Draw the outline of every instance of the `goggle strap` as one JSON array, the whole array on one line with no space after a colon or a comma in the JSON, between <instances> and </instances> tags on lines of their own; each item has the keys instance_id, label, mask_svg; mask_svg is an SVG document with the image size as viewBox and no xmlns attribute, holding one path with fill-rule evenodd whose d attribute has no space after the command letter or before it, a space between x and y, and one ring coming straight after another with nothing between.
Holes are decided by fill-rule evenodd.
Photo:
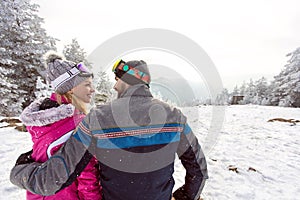
<instances>
[{"instance_id":1,"label":"goggle strap","mask_svg":"<svg viewBox=\"0 0 300 200\"><path fill-rule=\"evenodd\" d=\"M135 77L136 78L141 80L147 84L149 84L150 80L150 76L149 76L145 73L140 71L137 69L130 66L126 64L126 62L121 59L118 59L113 66L112 70L115 74L117 70L117 69L125 72ZM122 62L125 65L121 65Z\"/></svg>"},{"instance_id":2,"label":"goggle strap","mask_svg":"<svg viewBox=\"0 0 300 200\"><path fill-rule=\"evenodd\" d=\"M149 84L150 80L150 77L145 73L141 71L126 64L122 66L120 65L118 65L117 69L121 70L135 77L136 78L141 80L147 84ZM124 67L128 69L126 71L124 68Z\"/></svg>"}]
</instances>

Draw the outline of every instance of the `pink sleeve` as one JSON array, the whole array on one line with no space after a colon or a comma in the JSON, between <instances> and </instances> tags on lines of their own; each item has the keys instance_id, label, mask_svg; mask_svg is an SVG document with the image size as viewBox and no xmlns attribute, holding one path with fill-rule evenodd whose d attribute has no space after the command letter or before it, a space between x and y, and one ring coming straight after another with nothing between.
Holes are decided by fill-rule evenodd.
<instances>
[{"instance_id":1,"label":"pink sleeve","mask_svg":"<svg viewBox=\"0 0 300 200\"><path fill-rule=\"evenodd\" d=\"M99 168L97 163L99 162L97 160L94 156L81 174L77 179L78 183L78 194L80 199L90 199L101 200L102 198L102 190L99 179Z\"/></svg>"}]
</instances>

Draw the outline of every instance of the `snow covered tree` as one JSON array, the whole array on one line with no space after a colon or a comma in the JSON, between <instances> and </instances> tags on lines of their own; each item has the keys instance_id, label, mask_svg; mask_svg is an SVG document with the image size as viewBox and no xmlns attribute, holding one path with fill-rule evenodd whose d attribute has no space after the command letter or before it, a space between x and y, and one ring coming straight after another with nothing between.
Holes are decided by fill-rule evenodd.
<instances>
[{"instance_id":1,"label":"snow covered tree","mask_svg":"<svg viewBox=\"0 0 300 200\"><path fill-rule=\"evenodd\" d=\"M99 72L95 78L96 86L95 99L95 103L103 103L112 100L112 84L109 80L108 75L107 76L106 72Z\"/></svg>"},{"instance_id":2,"label":"snow covered tree","mask_svg":"<svg viewBox=\"0 0 300 200\"><path fill-rule=\"evenodd\" d=\"M217 95L215 102L216 105L228 105L230 100L228 90L225 88L224 88L221 93L222 94Z\"/></svg>"},{"instance_id":3,"label":"snow covered tree","mask_svg":"<svg viewBox=\"0 0 300 200\"><path fill-rule=\"evenodd\" d=\"M48 87L50 86L43 81L45 80L40 77L39 76L36 83L36 87L35 94L36 98L42 98L49 97L53 91L52 88Z\"/></svg>"},{"instance_id":4,"label":"snow covered tree","mask_svg":"<svg viewBox=\"0 0 300 200\"><path fill-rule=\"evenodd\" d=\"M86 53L83 48L82 49L77 40L78 39L72 39L72 43L65 46L64 45L63 53L67 60L73 61L73 62L77 63L81 62L85 64L84 65L90 69L92 68L92 64L91 63L87 61L86 56L87 58Z\"/></svg>"},{"instance_id":5,"label":"snow covered tree","mask_svg":"<svg viewBox=\"0 0 300 200\"><path fill-rule=\"evenodd\" d=\"M264 77L262 77L262 78L254 82L256 83L254 84L255 90L255 96L253 98L252 103L254 104L261 105L263 100L265 100L268 95L267 94L268 90L268 86L267 79ZM263 103L266 104L266 102Z\"/></svg>"},{"instance_id":6,"label":"snow covered tree","mask_svg":"<svg viewBox=\"0 0 300 200\"><path fill-rule=\"evenodd\" d=\"M230 94L233 95L231 96L240 95L240 90L239 92L238 86L235 86L232 93Z\"/></svg>"},{"instance_id":7,"label":"snow covered tree","mask_svg":"<svg viewBox=\"0 0 300 200\"><path fill-rule=\"evenodd\" d=\"M245 95L246 87L246 82L244 81L242 85L239 89L240 95L243 95L241 96Z\"/></svg>"},{"instance_id":8,"label":"snow covered tree","mask_svg":"<svg viewBox=\"0 0 300 200\"><path fill-rule=\"evenodd\" d=\"M248 83L244 93L244 98L242 102L244 104L254 103L253 102L254 97L256 94L256 90L254 89L256 89L252 79L250 79L249 83Z\"/></svg>"},{"instance_id":9,"label":"snow covered tree","mask_svg":"<svg viewBox=\"0 0 300 200\"><path fill-rule=\"evenodd\" d=\"M267 87L265 93L264 91L264 96L261 100L261 104L259 105L264 105L268 106L272 105L271 102L272 92L275 87L274 85L267 83Z\"/></svg>"},{"instance_id":10,"label":"snow covered tree","mask_svg":"<svg viewBox=\"0 0 300 200\"><path fill-rule=\"evenodd\" d=\"M255 83L255 87L256 95L260 97L265 97L268 87L268 83L266 78L264 77L262 77L262 78L256 81Z\"/></svg>"},{"instance_id":11,"label":"snow covered tree","mask_svg":"<svg viewBox=\"0 0 300 200\"><path fill-rule=\"evenodd\" d=\"M293 52L292 52L286 55L291 57L290 58L285 66L285 68L281 71L279 75L275 76L274 79L273 83L276 87L274 88L272 97L271 101L272 105L300 107L300 48L298 48Z\"/></svg>"},{"instance_id":12,"label":"snow covered tree","mask_svg":"<svg viewBox=\"0 0 300 200\"><path fill-rule=\"evenodd\" d=\"M1 115L11 116L19 114L23 108L27 106L35 97L35 89L37 80L45 68L42 61L42 55L50 49L55 49L55 39L47 35L45 29L42 27L43 19L36 14L38 10L38 4L30 4L30 0L1 0L0 3L0 94L2 97L0 104Z\"/></svg>"}]
</instances>

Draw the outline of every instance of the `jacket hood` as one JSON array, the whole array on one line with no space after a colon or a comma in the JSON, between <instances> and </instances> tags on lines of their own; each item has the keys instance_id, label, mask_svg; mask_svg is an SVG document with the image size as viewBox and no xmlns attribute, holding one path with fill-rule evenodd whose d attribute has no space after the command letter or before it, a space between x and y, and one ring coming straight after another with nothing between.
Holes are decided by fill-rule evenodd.
<instances>
[{"instance_id":1,"label":"jacket hood","mask_svg":"<svg viewBox=\"0 0 300 200\"><path fill-rule=\"evenodd\" d=\"M73 116L75 111L75 107L71 104L63 104L58 107L54 107L49 109L43 110L39 110L39 108L42 103L44 99L38 99L32 103L27 107L24 110L21 114L20 117L21 120L25 126L43 126L48 125L63 119Z\"/></svg>"}]
</instances>

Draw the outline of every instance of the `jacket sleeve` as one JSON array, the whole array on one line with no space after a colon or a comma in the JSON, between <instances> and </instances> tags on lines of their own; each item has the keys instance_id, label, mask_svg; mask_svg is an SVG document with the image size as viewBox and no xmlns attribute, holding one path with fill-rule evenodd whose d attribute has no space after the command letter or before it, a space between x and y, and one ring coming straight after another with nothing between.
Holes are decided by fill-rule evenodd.
<instances>
[{"instance_id":1,"label":"jacket sleeve","mask_svg":"<svg viewBox=\"0 0 300 200\"><path fill-rule=\"evenodd\" d=\"M102 200L101 187L99 180L99 175L100 177L99 170L99 165L97 159L93 157L77 179L78 183L78 194L80 199L89 199Z\"/></svg>"},{"instance_id":2,"label":"jacket sleeve","mask_svg":"<svg viewBox=\"0 0 300 200\"><path fill-rule=\"evenodd\" d=\"M14 184L21 188L25 189L33 193L38 194L45 196L52 195L64 188L70 185L84 169L89 162L92 157L93 157L91 153L89 153L87 146L83 145L78 136L76 139L76 134L80 129L74 134L70 138L59 151L48 160L44 163L34 163L16 165L11 171L10 176L10 181ZM87 141L92 141L87 136L85 139L87 143Z\"/></svg>"},{"instance_id":3,"label":"jacket sleeve","mask_svg":"<svg viewBox=\"0 0 300 200\"><path fill-rule=\"evenodd\" d=\"M188 124L186 124L182 133L181 132L181 136L178 148L177 153L181 162L186 170L185 183L184 185L175 191L173 195L176 200L198 200L205 184L206 179L208 179L207 166L206 162L205 157L200 146L196 137L190 128Z\"/></svg>"}]
</instances>

